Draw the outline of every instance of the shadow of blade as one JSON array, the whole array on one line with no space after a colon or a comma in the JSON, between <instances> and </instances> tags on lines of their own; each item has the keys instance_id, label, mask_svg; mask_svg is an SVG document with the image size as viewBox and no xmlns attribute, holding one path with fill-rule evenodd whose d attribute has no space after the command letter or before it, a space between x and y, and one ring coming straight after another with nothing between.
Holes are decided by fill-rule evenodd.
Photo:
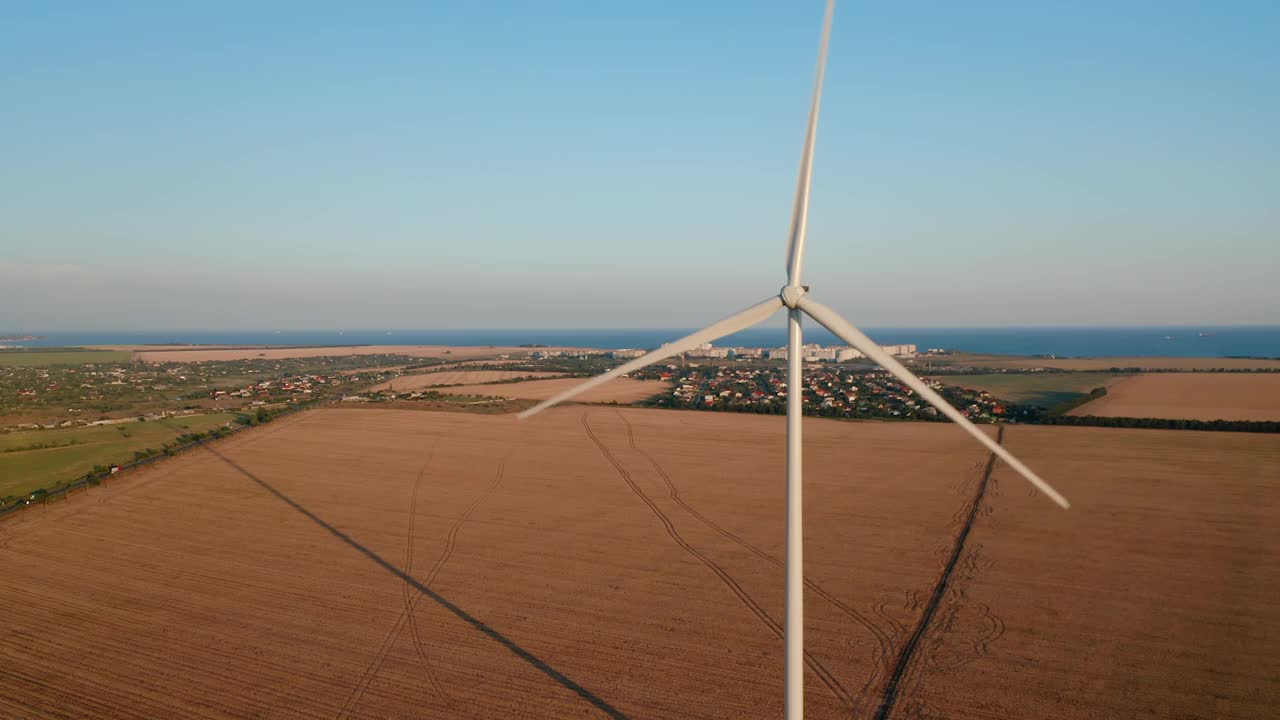
<instances>
[{"instance_id":1,"label":"shadow of blade","mask_svg":"<svg viewBox=\"0 0 1280 720\"><path fill-rule=\"evenodd\" d=\"M627 716L588 690L497 631L384 559L313 513L273 486L253 474L212 447L206 445L205 449L318 525L398 578L409 584L420 592L470 625L563 687L571 691L611 718L627 720Z\"/></svg>"},{"instance_id":2,"label":"shadow of blade","mask_svg":"<svg viewBox=\"0 0 1280 720\"><path fill-rule=\"evenodd\" d=\"M883 692L874 720L887 720L891 716L898 701L901 688L916 657L918 649L949 589L953 573L964 550L966 541L979 515L997 458L993 452L988 457L974 497L964 516L965 520L954 541L948 558L914 629L901 650ZM997 425L996 443L1003 444L1005 425Z\"/></svg>"}]
</instances>

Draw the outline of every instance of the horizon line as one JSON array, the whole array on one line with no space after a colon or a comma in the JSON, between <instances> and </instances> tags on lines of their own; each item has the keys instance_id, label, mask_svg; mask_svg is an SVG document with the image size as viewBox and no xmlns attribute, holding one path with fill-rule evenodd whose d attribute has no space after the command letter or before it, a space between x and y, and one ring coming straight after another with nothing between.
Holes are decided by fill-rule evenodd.
<instances>
[{"instance_id":1,"label":"horizon line","mask_svg":"<svg viewBox=\"0 0 1280 720\"><path fill-rule=\"evenodd\" d=\"M597 327L575 326L553 327L485 327L425 328L376 326L352 328L174 328L44 329L0 330L0 335L87 333L122 334L131 333L207 332L212 333L368 333L495 332L651 332L686 331L693 326ZM1088 329L1093 330L1230 328L1280 329L1280 322L1244 323L1163 324L1123 324L965 325L867 325L867 329L890 330L1046 330ZM785 327L761 326L738 332L747 332L759 329L785 331Z\"/></svg>"}]
</instances>

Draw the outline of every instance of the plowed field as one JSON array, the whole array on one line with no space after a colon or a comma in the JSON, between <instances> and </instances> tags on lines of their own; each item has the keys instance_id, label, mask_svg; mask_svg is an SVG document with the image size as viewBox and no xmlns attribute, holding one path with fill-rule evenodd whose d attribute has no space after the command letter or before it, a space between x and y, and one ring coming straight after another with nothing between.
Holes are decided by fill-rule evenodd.
<instances>
[{"instance_id":1,"label":"plowed field","mask_svg":"<svg viewBox=\"0 0 1280 720\"><path fill-rule=\"evenodd\" d=\"M449 388L448 392L461 395L472 394L524 399L543 400L583 382L584 378L562 378L506 384L461 386ZM669 390L669 383L652 380L645 381L622 378L610 381L575 398L578 402L611 402L628 403L638 401Z\"/></svg>"},{"instance_id":2,"label":"plowed field","mask_svg":"<svg viewBox=\"0 0 1280 720\"><path fill-rule=\"evenodd\" d=\"M1264 373L1160 373L1137 375L1123 380L1109 387L1107 395L1075 409L1069 414L1122 417L1215 420L1280 420L1280 374Z\"/></svg>"},{"instance_id":3,"label":"plowed field","mask_svg":"<svg viewBox=\"0 0 1280 720\"><path fill-rule=\"evenodd\" d=\"M783 418L565 406L523 424L508 416L350 409L314 411L270 424L0 524L0 685L0 717L599 717L740 718L782 715ZM1004 441L1059 484L1077 506L1064 514L999 469L984 483L987 455L949 425L806 421L807 708L810 717L1125 717L1160 702L1175 717L1212 705L1235 717L1263 717L1276 702L1280 582L1262 566L1280 545L1276 496L1280 451L1266 435L1013 427Z\"/></svg>"},{"instance_id":4,"label":"plowed field","mask_svg":"<svg viewBox=\"0 0 1280 720\"><path fill-rule=\"evenodd\" d=\"M374 387L374 392L392 387L398 392L408 392L436 386L490 383L518 378L538 378L559 376L563 373L548 372L455 370L403 376ZM500 386L493 391L498 392Z\"/></svg>"},{"instance_id":5,"label":"plowed field","mask_svg":"<svg viewBox=\"0 0 1280 720\"><path fill-rule=\"evenodd\" d=\"M968 569L941 612L951 619L951 630L935 634L932 646L912 669L904 717L986 718L1274 718L1280 703L1280 575L1274 571L1280 548L1280 443L1272 436L1238 433L1037 427L1008 431L1005 445L1059 477L1067 478L1073 509L1065 513L1042 513L1043 499L1029 496L1024 483L1006 468L998 467L961 564ZM988 627L990 637L975 645L964 629Z\"/></svg>"}]
</instances>

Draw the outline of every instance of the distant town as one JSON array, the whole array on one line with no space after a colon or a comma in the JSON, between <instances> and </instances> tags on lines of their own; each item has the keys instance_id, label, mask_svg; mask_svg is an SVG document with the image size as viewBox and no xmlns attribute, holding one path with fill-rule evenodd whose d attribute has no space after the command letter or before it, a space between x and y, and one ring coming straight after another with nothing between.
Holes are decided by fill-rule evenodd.
<instances>
[{"instance_id":1,"label":"distant town","mask_svg":"<svg viewBox=\"0 0 1280 720\"><path fill-rule=\"evenodd\" d=\"M651 379L672 382L673 389L651 401L654 406L686 409L717 410L771 414L784 414L788 397L793 390L788 386L785 367L702 365L684 367L668 364L648 367L631 375L636 379ZM806 413L830 417L929 420L942 420L938 411L888 373L879 369L856 368L832 364L806 368L801 392ZM988 392L947 385L927 378L926 382L974 422L997 422L1032 417L1034 409L1002 401Z\"/></svg>"},{"instance_id":2,"label":"distant town","mask_svg":"<svg viewBox=\"0 0 1280 720\"><path fill-rule=\"evenodd\" d=\"M717 347L710 343L704 343L694 350L682 354L688 358L787 360L789 350L785 347L772 348L750 347ZM805 362L842 362L864 358L864 354L856 349L844 346L825 347L819 344L805 344L803 348ZM648 350L628 348L624 349L589 351L534 351L531 355L534 359L567 356L606 355L615 359L633 359L645 355ZM916 344L880 345L885 352L898 357L915 357L918 353ZM942 349L934 348L926 352L933 354L943 353Z\"/></svg>"},{"instance_id":3,"label":"distant town","mask_svg":"<svg viewBox=\"0 0 1280 720\"><path fill-rule=\"evenodd\" d=\"M662 363L631 373L630 377L639 380L658 380L671 383L671 389L646 402L653 407L775 414L784 413L789 392L785 367L760 361L779 361L788 359L788 348L719 347L707 343L677 357L677 362ZM942 420L941 415L886 371L861 365L846 366L840 364L866 358L863 352L844 346L828 347L813 343L804 345L804 361L817 366L806 367L802 395L805 413L830 417L929 420ZM1029 419L1037 414L1037 409L1004 401L983 390L966 389L926 378L926 382L975 422L996 422ZM647 350L626 348L609 351L534 351L530 356L535 359L606 357L622 360L643 356ZM915 343L880 345L885 352L901 358L913 358L920 354ZM929 348L924 355L945 354L942 348ZM720 362L701 363L697 361L743 361L742 365Z\"/></svg>"}]
</instances>

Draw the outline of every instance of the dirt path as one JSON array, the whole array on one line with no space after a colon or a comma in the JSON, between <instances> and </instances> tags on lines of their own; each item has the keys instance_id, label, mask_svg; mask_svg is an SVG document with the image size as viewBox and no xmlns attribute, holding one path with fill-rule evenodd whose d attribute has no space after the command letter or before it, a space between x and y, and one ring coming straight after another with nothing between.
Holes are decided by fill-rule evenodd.
<instances>
[{"instance_id":1,"label":"dirt path","mask_svg":"<svg viewBox=\"0 0 1280 720\"><path fill-rule=\"evenodd\" d=\"M782 560L764 551L708 518L681 498L677 487L668 474L651 454L638 445L632 425L621 412L615 411L626 427L630 448L643 456L668 488L668 497L687 513L710 529L743 548L757 557L779 568L785 567ZM867 697L887 665L893 639L871 620L856 609L842 601L810 578L804 577L805 589L813 592L866 629L876 639L879 650L873 660L873 668L859 693L859 697Z\"/></svg>"},{"instance_id":2,"label":"dirt path","mask_svg":"<svg viewBox=\"0 0 1280 720\"><path fill-rule=\"evenodd\" d=\"M436 693L452 708L454 700L440 681L424 648L424 644L419 631L414 607L421 596L408 582L402 580L401 584L403 608L408 617L408 624L416 656L419 660L428 679ZM426 461L414 479L408 513L408 528L406 534L405 571L407 575L413 576L414 552L414 533L416 522L419 492L423 477L432 460L440 442L438 438L433 445ZM499 466L498 482L500 482L504 466Z\"/></svg>"},{"instance_id":3,"label":"dirt path","mask_svg":"<svg viewBox=\"0 0 1280 720\"><path fill-rule=\"evenodd\" d=\"M934 587L914 630L902 648L894 665L883 692L880 705L875 716L876 720L888 720L899 698L899 688L910 669L921 643L949 589L949 583L965 548L965 544L981 509L996 459L993 452L988 458L974 497L968 507L967 516L957 535L951 553ZM997 443L1003 441L1004 427L998 426Z\"/></svg>"},{"instance_id":4,"label":"dirt path","mask_svg":"<svg viewBox=\"0 0 1280 720\"><path fill-rule=\"evenodd\" d=\"M336 715L340 719L350 717L354 714L368 688L380 671L391 650L402 635L407 626L410 630L415 652L433 688L450 706L454 704L448 692L439 681L422 642L416 623L415 610L424 594L453 555L460 529L484 500L501 486L507 463L514 451L514 445L500 461L494 478L454 520L447 533L444 546L432 567L416 586L412 586L407 578L412 576L413 538L419 483L434 454L435 446L415 479L410 506L407 540L405 576L402 580L403 608L396 622L384 637L378 651L357 683L342 710Z\"/></svg>"},{"instance_id":5,"label":"dirt path","mask_svg":"<svg viewBox=\"0 0 1280 720\"><path fill-rule=\"evenodd\" d=\"M581 422L588 436L636 496L640 498L661 523L669 536L687 553L698 560L716 575L737 598L772 632L781 640L785 635L782 626L742 588L740 584L717 563L695 548L685 540L668 517L632 478L630 474L592 430L585 411L581 417ZM809 652L805 650L805 663L850 713L855 709L855 700L831 672Z\"/></svg>"}]
</instances>

